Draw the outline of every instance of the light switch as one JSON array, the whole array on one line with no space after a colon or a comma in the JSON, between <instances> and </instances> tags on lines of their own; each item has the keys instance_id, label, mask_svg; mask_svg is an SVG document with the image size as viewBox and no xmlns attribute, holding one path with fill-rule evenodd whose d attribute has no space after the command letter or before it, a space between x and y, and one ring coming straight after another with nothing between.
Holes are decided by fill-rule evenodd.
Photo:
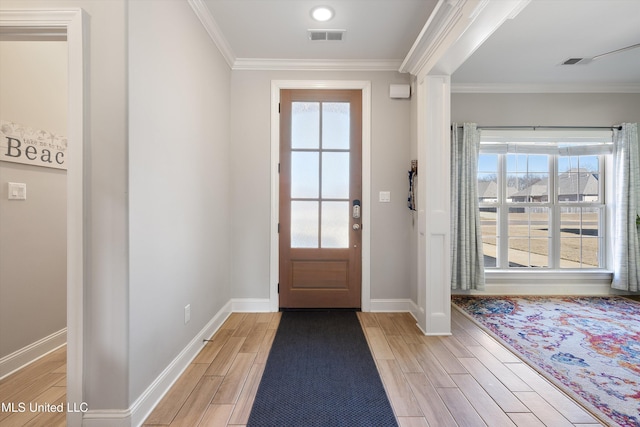
<instances>
[{"instance_id":1,"label":"light switch","mask_svg":"<svg viewBox=\"0 0 640 427\"><path fill-rule=\"evenodd\" d=\"M18 183L8 182L8 200L26 200L26 183Z\"/></svg>"},{"instance_id":2,"label":"light switch","mask_svg":"<svg viewBox=\"0 0 640 427\"><path fill-rule=\"evenodd\" d=\"M380 191L379 194L379 202L383 202L386 203L390 202L390 192L388 191Z\"/></svg>"}]
</instances>

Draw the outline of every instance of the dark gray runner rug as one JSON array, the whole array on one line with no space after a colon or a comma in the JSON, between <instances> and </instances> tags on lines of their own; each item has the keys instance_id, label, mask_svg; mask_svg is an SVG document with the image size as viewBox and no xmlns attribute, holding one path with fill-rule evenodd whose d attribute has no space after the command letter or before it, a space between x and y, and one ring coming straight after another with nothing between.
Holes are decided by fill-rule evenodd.
<instances>
[{"instance_id":1,"label":"dark gray runner rug","mask_svg":"<svg viewBox=\"0 0 640 427\"><path fill-rule=\"evenodd\" d=\"M316 426L361 426L365 427L398 426L356 314L350 311L285 311L282 316L257 393L247 426L293 426L297 427Z\"/></svg>"}]
</instances>

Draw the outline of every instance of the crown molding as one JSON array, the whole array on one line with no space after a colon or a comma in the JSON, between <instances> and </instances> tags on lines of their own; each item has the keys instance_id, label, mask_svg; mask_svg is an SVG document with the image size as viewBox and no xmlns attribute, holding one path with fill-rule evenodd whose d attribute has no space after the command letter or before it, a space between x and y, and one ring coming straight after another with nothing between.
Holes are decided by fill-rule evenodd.
<instances>
[{"instance_id":1,"label":"crown molding","mask_svg":"<svg viewBox=\"0 0 640 427\"><path fill-rule=\"evenodd\" d=\"M406 72L416 75L423 69L425 65L434 55L449 33L450 33L462 16L462 7L467 0L440 0L435 7L401 65L399 69L400 72Z\"/></svg>"},{"instance_id":2,"label":"crown molding","mask_svg":"<svg viewBox=\"0 0 640 427\"><path fill-rule=\"evenodd\" d=\"M518 84L496 83L452 83L451 88L451 93L640 93L640 84Z\"/></svg>"},{"instance_id":3,"label":"crown molding","mask_svg":"<svg viewBox=\"0 0 640 427\"><path fill-rule=\"evenodd\" d=\"M515 17L531 0L440 0L428 20L402 64L400 70L417 76L427 74L450 75L499 27L508 19Z\"/></svg>"},{"instance_id":4,"label":"crown molding","mask_svg":"<svg viewBox=\"0 0 640 427\"><path fill-rule=\"evenodd\" d=\"M188 0L188 4L189 4L222 55L230 68L232 68L236 59L235 55L231 47L211 13L203 0Z\"/></svg>"},{"instance_id":5,"label":"crown molding","mask_svg":"<svg viewBox=\"0 0 640 427\"><path fill-rule=\"evenodd\" d=\"M188 0L189 4L229 66L233 70L278 71L397 71L402 61L396 60L320 60L310 59L305 60L291 59L237 58L217 23L203 0Z\"/></svg>"},{"instance_id":6,"label":"crown molding","mask_svg":"<svg viewBox=\"0 0 640 427\"><path fill-rule=\"evenodd\" d=\"M281 71L398 71L401 61L397 60L330 60L308 59L303 60L293 59L269 59L237 58L232 67L233 70Z\"/></svg>"}]
</instances>

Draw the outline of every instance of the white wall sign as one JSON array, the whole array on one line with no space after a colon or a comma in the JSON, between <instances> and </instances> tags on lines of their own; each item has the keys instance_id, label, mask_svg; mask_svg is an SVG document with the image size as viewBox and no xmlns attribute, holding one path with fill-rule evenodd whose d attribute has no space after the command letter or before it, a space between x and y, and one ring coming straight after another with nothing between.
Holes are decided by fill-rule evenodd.
<instances>
[{"instance_id":1,"label":"white wall sign","mask_svg":"<svg viewBox=\"0 0 640 427\"><path fill-rule=\"evenodd\" d=\"M58 135L45 131L32 129L26 126L8 121L0 120L0 161L5 161L66 170L67 138L63 136Z\"/></svg>"}]
</instances>

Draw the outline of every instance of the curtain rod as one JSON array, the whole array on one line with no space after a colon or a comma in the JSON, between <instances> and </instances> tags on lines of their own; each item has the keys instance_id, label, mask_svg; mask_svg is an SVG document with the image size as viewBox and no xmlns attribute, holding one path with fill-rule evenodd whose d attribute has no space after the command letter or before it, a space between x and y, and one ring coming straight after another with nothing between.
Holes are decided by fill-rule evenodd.
<instances>
[{"instance_id":1,"label":"curtain rod","mask_svg":"<svg viewBox=\"0 0 640 427\"><path fill-rule=\"evenodd\" d=\"M486 129L496 130L505 129L526 129L537 130L560 129L587 130L621 130L622 126L617 126L477 126L477 129L481 130ZM464 126L458 126L458 128L462 128Z\"/></svg>"}]
</instances>

